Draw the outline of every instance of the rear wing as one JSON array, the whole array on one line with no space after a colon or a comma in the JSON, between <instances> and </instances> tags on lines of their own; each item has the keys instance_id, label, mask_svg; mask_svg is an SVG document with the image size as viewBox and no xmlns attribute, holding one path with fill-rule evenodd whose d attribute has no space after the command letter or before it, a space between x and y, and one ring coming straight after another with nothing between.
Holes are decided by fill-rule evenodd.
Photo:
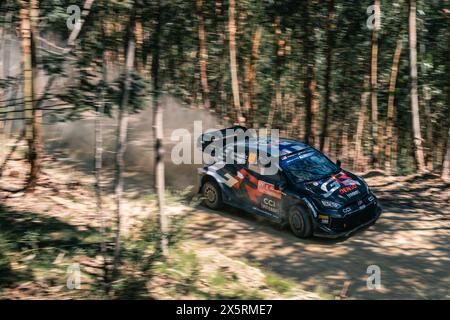
<instances>
[{"instance_id":1,"label":"rear wing","mask_svg":"<svg viewBox=\"0 0 450 320\"><path fill-rule=\"evenodd\" d=\"M223 142L221 141L229 139L232 137L236 137L239 135L235 132L238 130L247 131L248 129L242 126L237 125L232 127L219 130L205 133L199 136L197 143L197 145L202 151L203 152L206 148L207 147L214 142L219 142L217 141Z\"/></svg>"}]
</instances>

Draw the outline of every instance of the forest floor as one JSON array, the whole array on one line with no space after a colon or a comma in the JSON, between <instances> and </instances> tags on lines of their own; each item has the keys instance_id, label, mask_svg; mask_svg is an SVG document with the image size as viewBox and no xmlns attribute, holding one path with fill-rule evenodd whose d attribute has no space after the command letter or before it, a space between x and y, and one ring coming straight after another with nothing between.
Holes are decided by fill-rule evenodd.
<instances>
[{"instance_id":1,"label":"forest floor","mask_svg":"<svg viewBox=\"0 0 450 320\"><path fill-rule=\"evenodd\" d=\"M203 209L196 212L190 224L190 237L202 242L209 246L217 248L229 257L246 259L271 270L282 277L289 277L306 290L317 292L325 292L335 297L346 291L345 297L360 299L450 299L450 185L434 176L387 177L376 172L366 175L366 180L373 191L378 197L384 210L382 215L376 224L358 232L347 239L333 240L312 238L308 239L298 239L287 230L279 230L272 224L256 216L245 214L233 209L229 209L222 212L211 212ZM367 268L371 265L377 265L381 271L381 288L371 290L367 288Z\"/></svg>"},{"instance_id":2,"label":"forest floor","mask_svg":"<svg viewBox=\"0 0 450 320\"><path fill-rule=\"evenodd\" d=\"M171 258L166 262L156 262L154 276L146 282L148 297L155 299L227 298L294 299L450 299L450 239L449 184L432 175L400 177L384 176L380 171L365 174L366 180L380 200L384 211L378 222L346 239L337 240L311 239L298 239L286 229L281 230L271 223L253 215L229 208L219 212L210 211L180 195L168 195L167 212L172 216L184 216L183 240L171 249ZM19 193L0 192L0 241L3 255L8 257L6 271L1 272L2 256L0 251L0 298L45 299L102 298L95 288L95 279L99 276L101 261L98 252L101 237L98 231L99 219L96 213L92 177L69 165L53 160L44 162L44 173L35 193ZM154 197L128 193L124 202L124 234L133 233L140 221L156 214ZM26 173L25 163L12 160L5 171L2 181L2 188L18 188ZM67 270L74 263L79 263L82 276L80 290L70 290L66 288ZM381 269L381 288L370 290L367 286L367 267L375 264ZM104 196L105 217L111 221L114 215L113 197Z\"/></svg>"},{"instance_id":3,"label":"forest floor","mask_svg":"<svg viewBox=\"0 0 450 320\"><path fill-rule=\"evenodd\" d=\"M39 184L33 193L0 191L0 299L104 299L101 283L102 269L100 221L95 208L95 195L92 185L92 177L65 163L47 158ZM282 277L268 269L241 258L231 257L217 248L191 237L190 230L191 226L187 223L181 230L181 240L171 248L170 258L166 261L157 260L153 263L151 277L142 279L141 270L133 269L135 279L119 278L119 292L113 298L138 299L319 299L330 298L326 293L305 291L291 279ZM124 248L138 245L129 239L142 230L142 223L157 216L154 195L143 196L127 193L124 198L123 222ZM166 193L167 213L172 218L191 216L197 211L196 203L190 203L183 194ZM27 167L24 161L9 161L2 180L2 189L20 189L26 176ZM110 224L114 219L114 199L106 194L103 198L104 216ZM69 289L67 285L69 278L73 279L74 266L81 271L80 289ZM144 283L146 293L136 295L138 281ZM126 265L127 273L130 266Z\"/></svg>"}]
</instances>

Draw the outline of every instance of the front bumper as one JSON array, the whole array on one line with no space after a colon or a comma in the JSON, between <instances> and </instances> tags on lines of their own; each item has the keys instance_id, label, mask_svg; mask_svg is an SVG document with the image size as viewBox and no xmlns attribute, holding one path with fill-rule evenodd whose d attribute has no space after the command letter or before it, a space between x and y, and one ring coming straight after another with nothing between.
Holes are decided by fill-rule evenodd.
<instances>
[{"instance_id":1,"label":"front bumper","mask_svg":"<svg viewBox=\"0 0 450 320\"><path fill-rule=\"evenodd\" d=\"M336 239L334 238L344 238L349 236L355 232L365 227L374 223L380 216L382 212L382 209L377 202L370 206L365 209L370 215L370 219L366 219L360 223L354 223L347 229L345 224L346 220L342 219L343 226L340 228L336 228L332 226L328 226L322 225L318 223L315 226L315 230L313 235L319 237Z\"/></svg>"}]
</instances>

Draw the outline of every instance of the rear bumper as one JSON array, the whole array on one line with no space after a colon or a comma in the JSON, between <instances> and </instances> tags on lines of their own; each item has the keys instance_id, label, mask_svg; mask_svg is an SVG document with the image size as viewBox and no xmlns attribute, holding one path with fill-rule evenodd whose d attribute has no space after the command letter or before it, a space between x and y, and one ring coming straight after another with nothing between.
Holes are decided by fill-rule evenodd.
<instances>
[{"instance_id":1,"label":"rear bumper","mask_svg":"<svg viewBox=\"0 0 450 320\"><path fill-rule=\"evenodd\" d=\"M335 239L338 238L344 238L349 236L359 230L365 227L374 223L380 216L382 212L382 208L377 204L374 209L374 214L373 218L365 222L360 224L353 228L349 230L339 231L334 230L322 225L317 225L313 234L313 235L318 237Z\"/></svg>"}]
</instances>

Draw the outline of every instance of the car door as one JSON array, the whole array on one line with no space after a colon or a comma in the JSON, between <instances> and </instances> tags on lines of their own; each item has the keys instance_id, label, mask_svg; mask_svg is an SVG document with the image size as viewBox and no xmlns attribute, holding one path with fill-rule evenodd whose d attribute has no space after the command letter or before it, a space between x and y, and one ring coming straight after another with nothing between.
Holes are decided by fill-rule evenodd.
<instances>
[{"instance_id":1,"label":"car door","mask_svg":"<svg viewBox=\"0 0 450 320\"><path fill-rule=\"evenodd\" d=\"M247 166L248 173L253 179L253 201L258 209L270 215L281 216L283 194L280 189L280 185L285 183L284 177L280 171L273 172L273 170L268 170L267 165L264 165L269 161L258 161L251 161L252 159L250 154ZM265 157L263 155L259 157Z\"/></svg>"}]
</instances>

